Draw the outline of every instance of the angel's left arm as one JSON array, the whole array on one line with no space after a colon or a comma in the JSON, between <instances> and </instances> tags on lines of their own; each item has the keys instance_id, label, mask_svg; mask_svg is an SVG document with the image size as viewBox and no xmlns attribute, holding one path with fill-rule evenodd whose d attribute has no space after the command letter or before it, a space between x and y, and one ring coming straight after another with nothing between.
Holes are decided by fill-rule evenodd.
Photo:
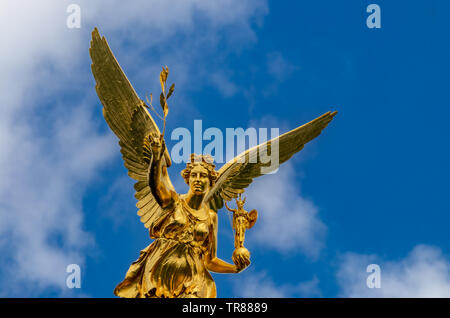
<instances>
[{"instance_id":1,"label":"angel's left arm","mask_svg":"<svg viewBox=\"0 0 450 318\"><path fill-rule=\"evenodd\" d=\"M211 215L211 219L212 223L213 231L210 232L209 237L210 246L208 254L206 256L206 265L208 270L218 273L237 273L238 271L236 265L228 263L216 257L217 243L217 213L212 211Z\"/></svg>"}]
</instances>

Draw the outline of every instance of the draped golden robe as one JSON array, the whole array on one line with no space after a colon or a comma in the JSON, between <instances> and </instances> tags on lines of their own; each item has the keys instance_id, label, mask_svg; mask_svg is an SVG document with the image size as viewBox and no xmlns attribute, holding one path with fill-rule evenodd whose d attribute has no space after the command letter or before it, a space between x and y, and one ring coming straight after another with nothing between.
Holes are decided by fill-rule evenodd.
<instances>
[{"instance_id":1,"label":"draped golden robe","mask_svg":"<svg viewBox=\"0 0 450 318\"><path fill-rule=\"evenodd\" d=\"M206 254L214 253L216 241L214 223L211 216L214 212L204 204L201 209L207 209L206 217L202 219L193 215L192 210L180 196L170 211L166 211L161 218L150 230L150 237L156 240L140 252L140 256L130 267L124 280L114 290L115 295L128 298L145 297L199 297L203 298L216 297L216 289L214 281L206 267Z\"/></svg>"}]
</instances>

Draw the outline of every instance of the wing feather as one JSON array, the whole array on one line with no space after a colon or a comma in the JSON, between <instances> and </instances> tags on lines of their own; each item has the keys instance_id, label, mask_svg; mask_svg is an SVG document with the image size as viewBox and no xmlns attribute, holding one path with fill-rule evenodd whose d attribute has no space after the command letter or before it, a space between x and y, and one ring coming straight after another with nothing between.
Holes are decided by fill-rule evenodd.
<instances>
[{"instance_id":1,"label":"wing feather","mask_svg":"<svg viewBox=\"0 0 450 318\"><path fill-rule=\"evenodd\" d=\"M163 218L165 214L160 212L160 208L158 204L156 204L151 208L147 214L150 216L146 222L144 224L146 228L150 228L154 226L153 225Z\"/></svg>"},{"instance_id":2,"label":"wing feather","mask_svg":"<svg viewBox=\"0 0 450 318\"><path fill-rule=\"evenodd\" d=\"M96 91L103 106L103 116L111 129L119 139L124 165L128 170L128 175L137 181L134 186L136 191L135 197L138 201L136 205L139 210L138 214L147 228L159 220L164 213L158 204L148 184L148 164L143 159L142 149L144 138L151 133L160 133L156 124L145 107L145 103L140 99L114 56L105 38L100 36L96 27L92 33L91 46L89 50L92 61L91 69L96 81ZM167 167L171 165L170 157L166 148L164 156L164 163ZM170 180L166 180L167 184L173 188Z\"/></svg>"},{"instance_id":3,"label":"wing feather","mask_svg":"<svg viewBox=\"0 0 450 318\"><path fill-rule=\"evenodd\" d=\"M135 193L135 198L138 200L140 200L143 199L148 193L149 195L150 189L149 187L144 187L143 189Z\"/></svg>"},{"instance_id":4,"label":"wing feather","mask_svg":"<svg viewBox=\"0 0 450 318\"><path fill-rule=\"evenodd\" d=\"M143 214L140 219L142 223L146 224L151 218L153 215L153 213L157 211L158 207L156 202L151 202L153 203L149 205L144 209L146 209L146 213Z\"/></svg>"}]
</instances>

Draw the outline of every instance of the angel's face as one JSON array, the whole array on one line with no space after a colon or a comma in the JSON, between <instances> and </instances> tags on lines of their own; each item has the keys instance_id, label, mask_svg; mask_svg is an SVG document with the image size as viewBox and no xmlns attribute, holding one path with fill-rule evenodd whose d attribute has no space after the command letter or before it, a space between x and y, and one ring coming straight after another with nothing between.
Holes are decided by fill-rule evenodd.
<instances>
[{"instance_id":1,"label":"angel's face","mask_svg":"<svg viewBox=\"0 0 450 318\"><path fill-rule=\"evenodd\" d=\"M192 170L190 171L189 180L189 185L192 192L197 195L205 194L208 191L209 187L209 174L208 170L201 165L200 164L196 164Z\"/></svg>"}]
</instances>

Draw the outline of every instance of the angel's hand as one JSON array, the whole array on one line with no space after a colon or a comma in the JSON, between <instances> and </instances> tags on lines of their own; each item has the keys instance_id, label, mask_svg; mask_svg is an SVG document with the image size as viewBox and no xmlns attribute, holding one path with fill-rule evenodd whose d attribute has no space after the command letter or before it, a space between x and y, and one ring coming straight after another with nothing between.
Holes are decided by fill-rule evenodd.
<instances>
[{"instance_id":1,"label":"angel's hand","mask_svg":"<svg viewBox=\"0 0 450 318\"><path fill-rule=\"evenodd\" d=\"M161 135L154 133L153 133L148 136L151 149L154 156L158 161L161 157L161 156L165 149L165 145L164 140Z\"/></svg>"},{"instance_id":2,"label":"angel's hand","mask_svg":"<svg viewBox=\"0 0 450 318\"><path fill-rule=\"evenodd\" d=\"M234 254L233 252L232 259L233 261L236 266L237 272L241 272L244 269L250 265L250 253L245 247L241 247L236 249L235 248Z\"/></svg>"}]
</instances>

